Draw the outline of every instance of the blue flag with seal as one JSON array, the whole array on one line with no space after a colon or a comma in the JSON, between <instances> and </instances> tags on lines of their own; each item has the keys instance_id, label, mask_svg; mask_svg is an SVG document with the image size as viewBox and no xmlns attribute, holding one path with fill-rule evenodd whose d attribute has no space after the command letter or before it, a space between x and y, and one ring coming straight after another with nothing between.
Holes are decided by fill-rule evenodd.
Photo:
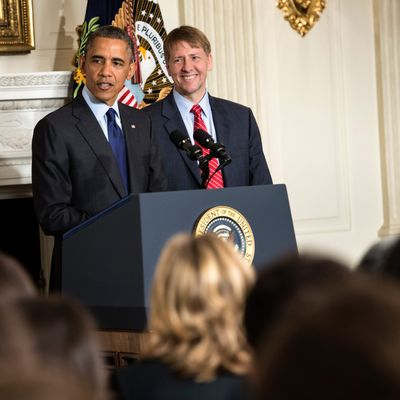
<instances>
[{"instance_id":1,"label":"blue flag with seal","mask_svg":"<svg viewBox=\"0 0 400 400\"><path fill-rule=\"evenodd\" d=\"M80 58L83 54L89 33L104 25L113 25L124 29L132 38L135 48L135 73L132 80L126 82L118 97L118 101L133 107L144 107L165 97L172 90L172 81L167 72L163 46L163 42L167 34L165 29L160 7L157 0L88 0L84 23L79 29L80 38L79 47L76 55L74 77L75 87L73 93L73 98L77 95L85 83L85 78L80 66Z\"/></svg>"}]
</instances>

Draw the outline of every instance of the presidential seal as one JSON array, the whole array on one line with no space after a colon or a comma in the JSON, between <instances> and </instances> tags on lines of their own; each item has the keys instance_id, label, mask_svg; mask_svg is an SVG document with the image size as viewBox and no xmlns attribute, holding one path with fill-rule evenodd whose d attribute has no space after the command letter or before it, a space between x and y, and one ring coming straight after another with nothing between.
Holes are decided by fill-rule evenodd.
<instances>
[{"instance_id":1,"label":"presidential seal","mask_svg":"<svg viewBox=\"0 0 400 400\"><path fill-rule=\"evenodd\" d=\"M225 240L232 241L235 247L247 262L251 263L254 257L255 251L255 245L254 236L250 225L244 216L236 210L227 206L218 206L207 210L200 216L195 225L194 230L195 237L208 233L212 233Z\"/></svg>"}]
</instances>

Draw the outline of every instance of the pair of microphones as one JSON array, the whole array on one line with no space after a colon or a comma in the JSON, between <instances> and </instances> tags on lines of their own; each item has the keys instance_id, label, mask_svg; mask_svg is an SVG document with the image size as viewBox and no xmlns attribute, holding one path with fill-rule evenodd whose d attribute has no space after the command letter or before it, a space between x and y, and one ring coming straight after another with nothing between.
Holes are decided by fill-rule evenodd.
<instances>
[{"instance_id":1,"label":"pair of microphones","mask_svg":"<svg viewBox=\"0 0 400 400\"><path fill-rule=\"evenodd\" d=\"M205 156L201 148L197 144L193 144L187 134L185 134L180 131L176 130L171 133L170 136L171 141L179 148L185 151L189 158L199 162L199 166L202 170L206 166L211 158L218 158L220 162L220 169L228 164L232 161L223 144L214 141L212 137L205 131L200 129L194 130L194 141L209 150L209 154Z\"/></svg>"},{"instance_id":2,"label":"pair of microphones","mask_svg":"<svg viewBox=\"0 0 400 400\"><path fill-rule=\"evenodd\" d=\"M194 132L194 140L201 146L209 150L209 154L203 154L203 150L196 144L193 144L187 134L185 134L177 130L173 131L170 135L171 141L180 149L184 150L189 158L198 162L202 172L201 175L202 180L201 185L202 188L207 188L209 182L214 175L232 161L223 144L214 141L212 137L205 131L197 128ZM219 165L215 171L210 176L209 161L213 158L217 158L219 161Z\"/></svg>"}]
</instances>

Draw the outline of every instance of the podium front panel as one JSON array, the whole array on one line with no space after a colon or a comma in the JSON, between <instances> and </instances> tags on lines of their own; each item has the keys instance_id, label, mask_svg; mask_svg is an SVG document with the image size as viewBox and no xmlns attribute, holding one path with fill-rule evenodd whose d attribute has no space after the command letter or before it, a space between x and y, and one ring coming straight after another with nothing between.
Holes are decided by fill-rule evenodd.
<instances>
[{"instance_id":1,"label":"podium front panel","mask_svg":"<svg viewBox=\"0 0 400 400\"><path fill-rule=\"evenodd\" d=\"M250 225L254 235L255 245L254 265L257 269L286 251L297 251L296 243L286 189L284 185L259 186L228 188L216 190L202 190L150 193L133 195L64 235L62 247L62 292L76 298L93 311L102 329L120 329L141 330L145 328L150 288L155 267L161 251L167 240L178 232L192 232L198 218L210 208L218 206L229 206L242 214Z\"/></svg>"}]
</instances>

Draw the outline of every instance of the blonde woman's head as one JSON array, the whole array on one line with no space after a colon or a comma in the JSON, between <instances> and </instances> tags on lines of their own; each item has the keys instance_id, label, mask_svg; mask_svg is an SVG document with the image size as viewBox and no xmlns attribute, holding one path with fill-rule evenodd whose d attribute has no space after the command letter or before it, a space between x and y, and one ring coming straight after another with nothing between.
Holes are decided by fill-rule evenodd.
<instances>
[{"instance_id":1,"label":"blonde woman's head","mask_svg":"<svg viewBox=\"0 0 400 400\"><path fill-rule=\"evenodd\" d=\"M250 358L242 327L243 306L246 295L254 279L254 272L252 266L246 263L229 242L224 241L213 235L194 237L182 234L175 236L168 242L161 255L154 278L151 297L151 308L149 327L153 333L146 356L161 359L181 374L194 377L201 381L213 379L221 370L239 374L246 373Z\"/></svg>"}]
</instances>

